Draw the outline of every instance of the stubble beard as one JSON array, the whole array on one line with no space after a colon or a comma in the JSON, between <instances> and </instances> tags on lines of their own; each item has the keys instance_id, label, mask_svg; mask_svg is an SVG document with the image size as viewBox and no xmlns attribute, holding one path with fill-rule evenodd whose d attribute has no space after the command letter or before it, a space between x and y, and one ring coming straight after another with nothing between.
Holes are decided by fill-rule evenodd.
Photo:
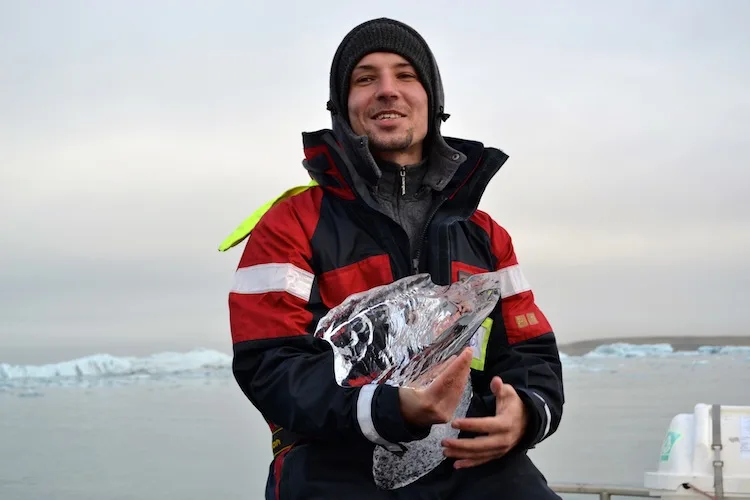
<instances>
[{"instance_id":1,"label":"stubble beard","mask_svg":"<svg viewBox=\"0 0 750 500\"><path fill-rule=\"evenodd\" d=\"M398 152L408 150L412 144L414 136L414 132L411 128L406 131L401 136L384 138L382 139L375 134L368 134L368 140L371 149L376 152Z\"/></svg>"}]
</instances>

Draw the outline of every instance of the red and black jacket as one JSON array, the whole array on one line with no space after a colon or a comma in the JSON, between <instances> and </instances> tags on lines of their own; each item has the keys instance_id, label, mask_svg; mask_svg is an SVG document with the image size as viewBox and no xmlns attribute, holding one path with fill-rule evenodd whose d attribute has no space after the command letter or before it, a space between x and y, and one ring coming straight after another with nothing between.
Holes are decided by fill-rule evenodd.
<instances>
[{"instance_id":1,"label":"red and black jacket","mask_svg":"<svg viewBox=\"0 0 750 500\"><path fill-rule=\"evenodd\" d=\"M486 186L508 157L500 151L475 142L446 138L448 144L468 157L442 192L435 192L436 204L425 230L417 264L411 258L407 233L360 195L358 182L329 131L303 134L307 169L311 177L320 184L275 205L261 219L250 235L237 268L234 287L229 295L230 321L234 352L233 372L241 389L269 423L274 435L275 466L271 469L277 480L282 458L296 440L325 440L332 446L363 445L387 447L426 436L425 429L411 429L401 418L397 388L386 385L343 388L333 378L333 354L327 342L312 337L320 317L353 293L386 284L415 272L429 272L436 284L447 284L468 273L502 270L506 278L502 298L491 317L493 321L481 360L476 358L471 375L475 396L469 413L473 415L494 415L495 403L488 384L495 374L513 386L531 411L528 431L520 446L528 449L554 433L560 422L564 400L561 364L553 330L537 305L519 267L509 234L477 206Z\"/></svg>"}]
</instances>

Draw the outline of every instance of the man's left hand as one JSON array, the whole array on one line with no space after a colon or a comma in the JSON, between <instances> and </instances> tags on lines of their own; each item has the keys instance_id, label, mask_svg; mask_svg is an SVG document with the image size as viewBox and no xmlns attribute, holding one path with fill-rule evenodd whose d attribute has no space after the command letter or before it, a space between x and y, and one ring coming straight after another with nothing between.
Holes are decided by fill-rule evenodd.
<instances>
[{"instance_id":1,"label":"man's left hand","mask_svg":"<svg viewBox=\"0 0 750 500\"><path fill-rule=\"evenodd\" d=\"M522 438L526 430L528 419L528 414L525 405L513 387L508 384L504 384L500 378L496 376L491 380L490 387L496 399L496 415L491 417L467 418L457 419L452 422L452 427L461 430L485 435L472 438L454 439L446 439L442 442L445 456L457 459L454 468L465 468L480 465L502 456L514 447Z\"/></svg>"}]
</instances>

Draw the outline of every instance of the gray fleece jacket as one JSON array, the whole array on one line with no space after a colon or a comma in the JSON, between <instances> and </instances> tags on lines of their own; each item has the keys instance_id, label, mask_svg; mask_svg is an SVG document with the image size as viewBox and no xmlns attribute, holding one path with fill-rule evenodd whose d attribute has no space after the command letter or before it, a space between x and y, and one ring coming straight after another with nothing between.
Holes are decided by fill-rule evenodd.
<instances>
[{"instance_id":1,"label":"gray fleece jacket","mask_svg":"<svg viewBox=\"0 0 750 500\"><path fill-rule=\"evenodd\" d=\"M423 183L428 167L427 162L423 161L417 165L403 166L378 159L377 163L382 175L372 190L373 196L378 203L381 211L390 217L405 230L409 238L413 258L419 246L419 240L432 204L432 189Z\"/></svg>"}]
</instances>

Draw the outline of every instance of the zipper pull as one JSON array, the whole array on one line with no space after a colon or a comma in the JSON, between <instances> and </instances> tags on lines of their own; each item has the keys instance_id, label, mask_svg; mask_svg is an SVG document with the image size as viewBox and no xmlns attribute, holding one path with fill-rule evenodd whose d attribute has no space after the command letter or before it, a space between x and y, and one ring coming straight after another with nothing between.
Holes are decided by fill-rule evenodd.
<instances>
[{"instance_id":1,"label":"zipper pull","mask_svg":"<svg viewBox=\"0 0 750 500\"><path fill-rule=\"evenodd\" d=\"M406 174L405 167L402 166L400 170L401 184L401 192L402 196L406 194L406 185L405 176Z\"/></svg>"},{"instance_id":2,"label":"zipper pull","mask_svg":"<svg viewBox=\"0 0 750 500\"><path fill-rule=\"evenodd\" d=\"M412 261L413 273L415 274L419 274L419 260L418 258L414 258Z\"/></svg>"}]
</instances>

